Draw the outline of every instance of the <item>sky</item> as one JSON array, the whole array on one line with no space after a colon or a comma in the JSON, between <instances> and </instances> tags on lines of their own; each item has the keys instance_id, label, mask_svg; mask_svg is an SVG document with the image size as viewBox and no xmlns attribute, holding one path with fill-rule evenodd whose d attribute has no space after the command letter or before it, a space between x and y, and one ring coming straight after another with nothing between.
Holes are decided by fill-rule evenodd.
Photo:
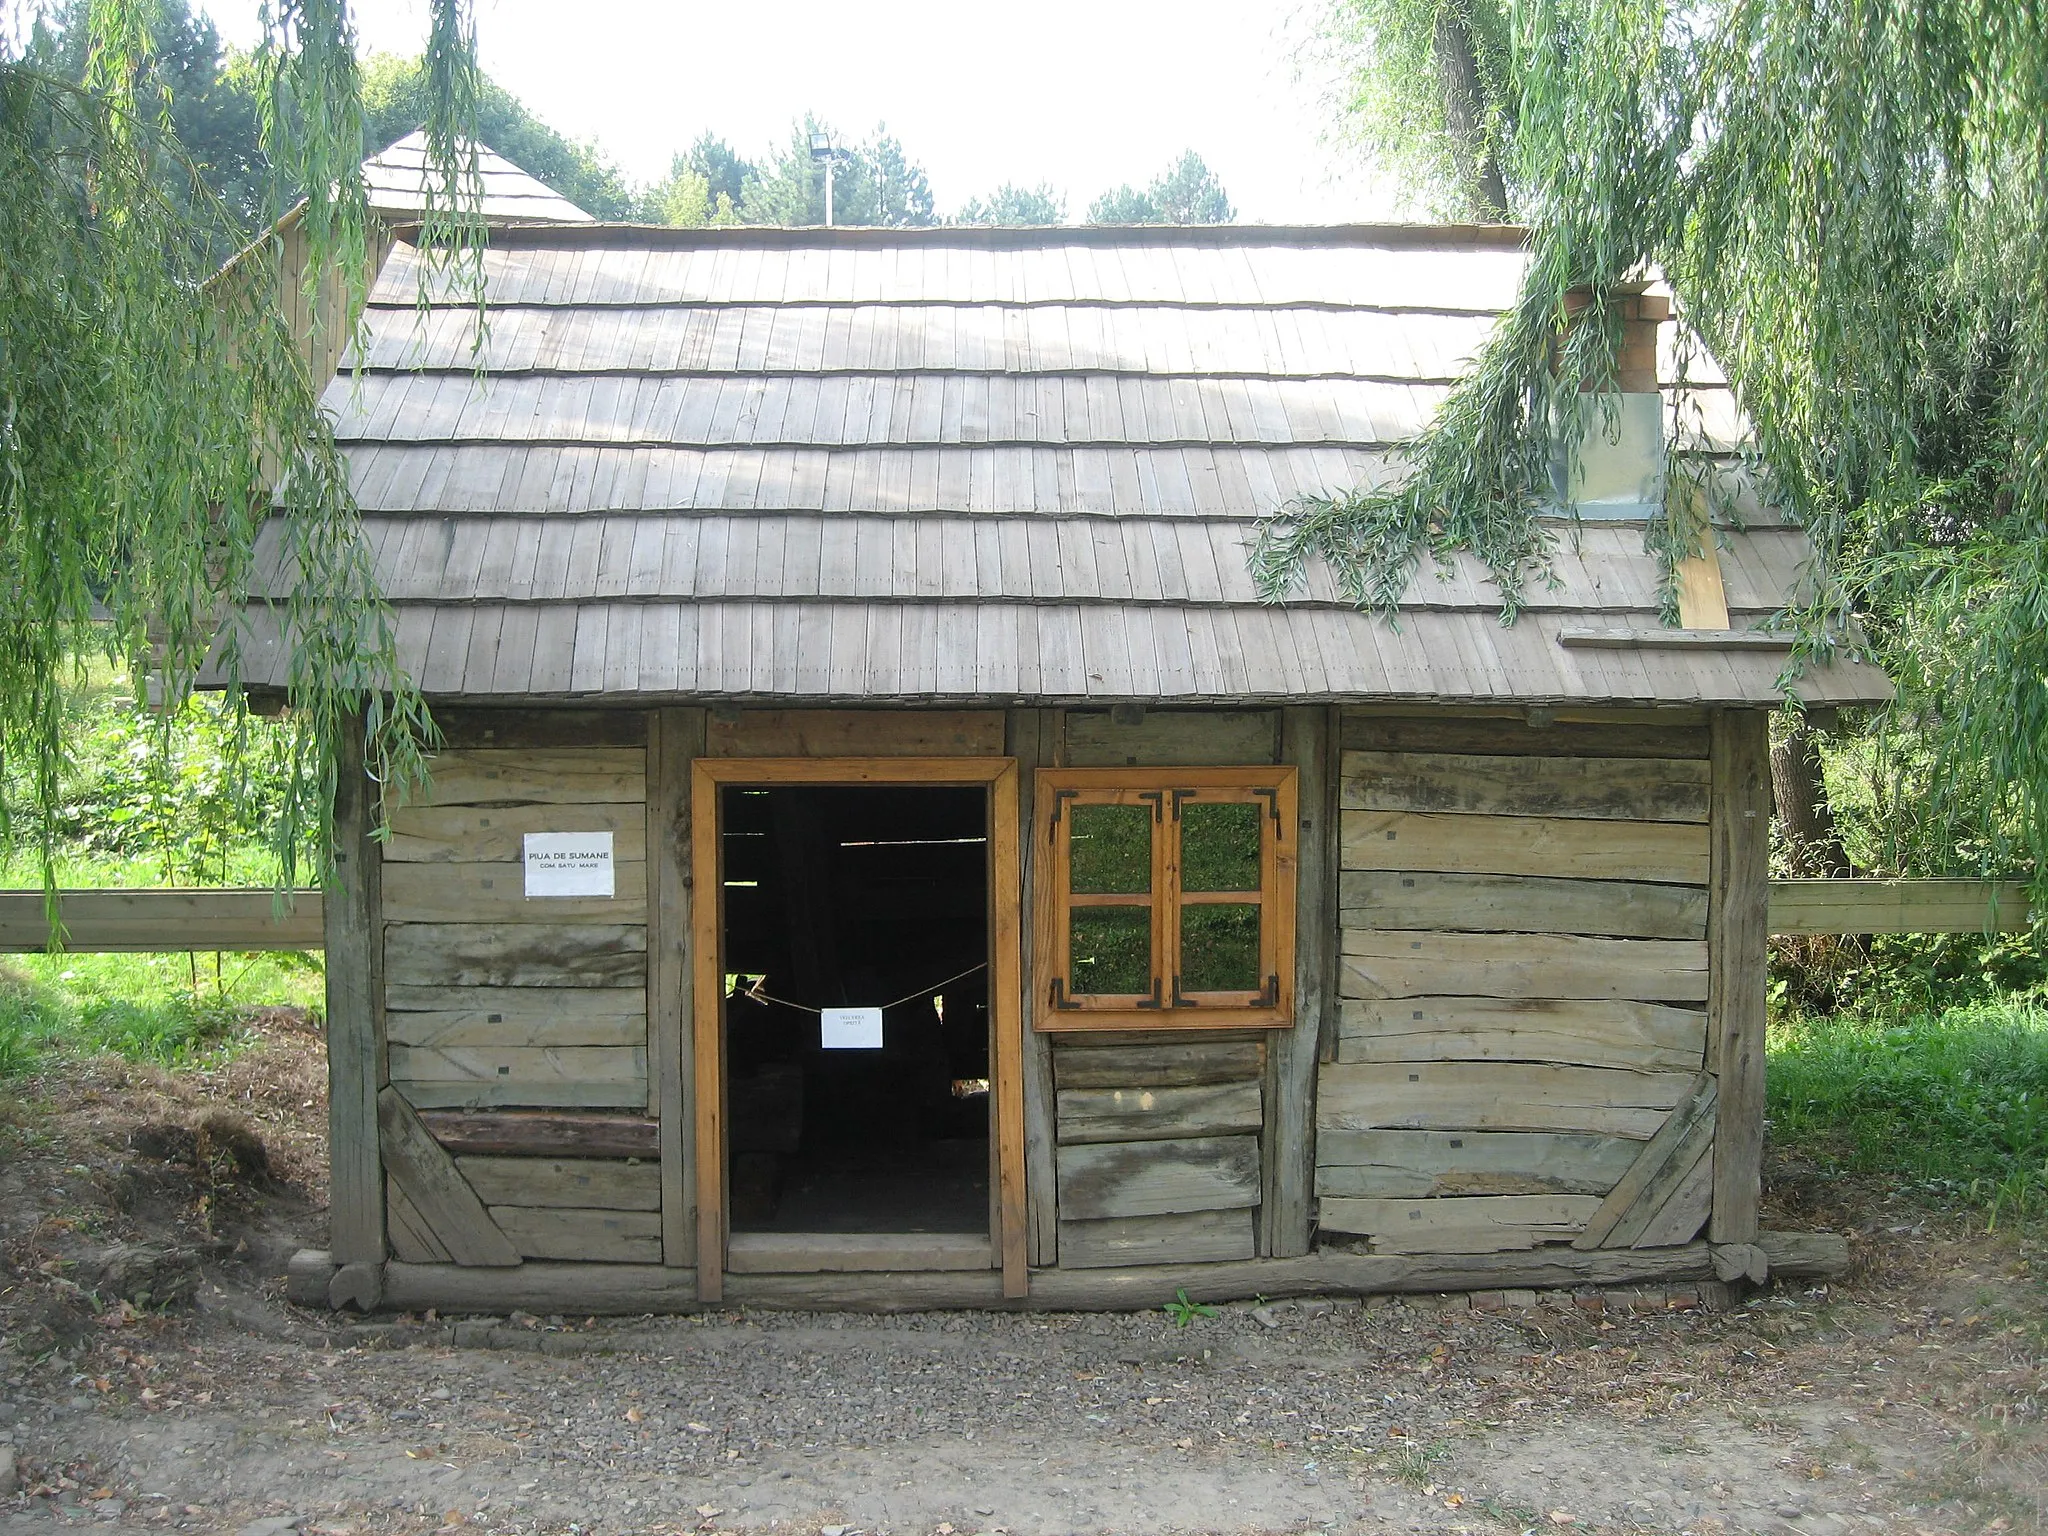
<instances>
[{"instance_id":1,"label":"sky","mask_svg":"<svg viewBox=\"0 0 2048 1536\"><path fill-rule=\"evenodd\" d=\"M1351 158L1323 144L1319 84L1295 73L1305 0L1048 0L999 5L957 0L740 0L739 4L685 5L656 0L476 0L480 56L485 71L568 137L592 140L638 184L663 176L671 157L708 129L756 157L808 108L854 143L883 121L928 172L942 214L1006 181L1054 184L1076 218L1099 191L1124 182L1141 186L1191 147L1217 172L1246 222L1331 222L1388 215ZM417 54L427 33L425 0L355 0L362 50ZM199 0L227 40L246 46L257 38L259 0Z\"/></svg>"}]
</instances>

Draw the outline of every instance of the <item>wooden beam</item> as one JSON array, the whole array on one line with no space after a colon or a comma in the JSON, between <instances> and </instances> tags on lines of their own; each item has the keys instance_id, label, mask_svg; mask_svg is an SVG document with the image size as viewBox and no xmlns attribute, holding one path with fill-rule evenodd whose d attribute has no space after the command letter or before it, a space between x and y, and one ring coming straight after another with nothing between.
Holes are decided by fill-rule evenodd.
<instances>
[{"instance_id":1,"label":"wooden beam","mask_svg":"<svg viewBox=\"0 0 2048 1536\"><path fill-rule=\"evenodd\" d=\"M629 1115L525 1110L487 1111L424 1111L420 1118L434 1138L450 1153L558 1158L564 1157L657 1159L662 1154L656 1120Z\"/></svg>"},{"instance_id":2,"label":"wooden beam","mask_svg":"<svg viewBox=\"0 0 2048 1536\"><path fill-rule=\"evenodd\" d=\"M1028 1266L1023 1038L1025 1013L1022 976L1023 950L1026 940L1023 921L1018 766L1007 759L988 789L991 837L989 871L992 915L989 987L997 1151L998 1235L1004 1297L1020 1298L1028 1294L1031 1279Z\"/></svg>"},{"instance_id":3,"label":"wooden beam","mask_svg":"<svg viewBox=\"0 0 2048 1536\"><path fill-rule=\"evenodd\" d=\"M697 1002L694 969L697 953L692 912L692 762L704 752L706 719L702 710L662 709L650 714L647 789L650 919L648 933L648 1042L651 1058L649 1113L657 1118L661 1169L663 1262L674 1267L695 1266L695 1147L688 1133L694 1110L695 1055L692 1021Z\"/></svg>"},{"instance_id":4,"label":"wooden beam","mask_svg":"<svg viewBox=\"0 0 2048 1536\"><path fill-rule=\"evenodd\" d=\"M2018 881L1834 879L1771 880L1768 905L1770 932L1777 934L1982 933L2026 931L2032 920L2026 884Z\"/></svg>"},{"instance_id":5,"label":"wooden beam","mask_svg":"<svg viewBox=\"0 0 2048 1536\"><path fill-rule=\"evenodd\" d=\"M708 769L708 758L692 762L690 796L692 1005L690 1038L691 1052L693 1179L696 1216L693 1277L695 1299L708 1304L722 1300L726 1210L726 1172L724 1152L724 1111L721 857L717 781Z\"/></svg>"},{"instance_id":6,"label":"wooden beam","mask_svg":"<svg viewBox=\"0 0 2048 1536\"><path fill-rule=\"evenodd\" d=\"M446 1151L436 1143L416 1113L396 1089L387 1087L378 1095L376 1105L381 1148L393 1178L432 1233L460 1266L512 1266L522 1260Z\"/></svg>"},{"instance_id":7,"label":"wooden beam","mask_svg":"<svg viewBox=\"0 0 2048 1536\"><path fill-rule=\"evenodd\" d=\"M286 892L281 913L277 894L267 890L72 889L59 892L60 919L64 930L62 948L65 952L302 951L322 949L327 935L324 897L318 889ZM42 890L0 891L0 953L37 953L49 950L52 936Z\"/></svg>"},{"instance_id":8,"label":"wooden beam","mask_svg":"<svg viewBox=\"0 0 2048 1536\"><path fill-rule=\"evenodd\" d=\"M1681 1179L1712 1136L1717 1085L1713 1077L1703 1072L1696 1075L1692 1087L1603 1200L1572 1245L1582 1250L1631 1245L1672 1192L1664 1177L1674 1168Z\"/></svg>"},{"instance_id":9,"label":"wooden beam","mask_svg":"<svg viewBox=\"0 0 2048 1536\"><path fill-rule=\"evenodd\" d=\"M360 720L344 725L338 742L334 815L334 868L324 908L327 1051L330 1131L330 1250L337 1266L381 1263L387 1257L377 1098L383 1066L381 975L382 947L378 896L380 864L378 847L371 835L374 822L373 790L364 769Z\"/></svg>"},{"instance_id":10,"label":"wooden beam","mask_svg":"<svg viewBox=\"0 0 2048 1536\"><path fill-rule=\"evenodd\" d=\"M1005 1303L996 1273L733 1276L734 1302L808 1310L831 1307L886 1313L963 1306L1039 1310L1153 1310L1186 1288L1192 1300L1215 1301L1325 1293L1356 1294L1695 1282L1716 1278L1709 1243L1669 1248L1581 1253L1555 1245L1528 1252L1467 1255L1366 1255L1326 1252L1296 1258L1039 1273L1028 1300ZM598 1315L691 1311L697 1306L691 1272L656 1265L530 1262L517 1269L469 1269L448 1265L386 1264L384 1305L394 1309L493 1312L520 1310ZM1848 1242L1836 1234L1763 1232L1756 1236L1775 1273L1790 1279L1840 1274L1849 1261ZM324 1306L335 1266L325 1250L301 1250L287 1267L287 1294L295 1303Z\"/></svg>"},{"instance_id":11,"label":"wooden beam","mask_svg":"<svg viewBox=\"0 0 2048 1536\"><path fill-rule=\"evenodd\" d=\"M1261 1253L1285 1259L1309 1252L1314 1208L1315 1104L1318 1065L1337 1037L1336 967L1338 751L1332 711L1319 707L1295 707L1282 710L1280 759L1298 770L1295 824L1288 830L1295 844L1295 909L1291 935L1293 982L1294 1015L1291 1027L1272 1036L1267 1052L1261 1156L1262 1194L1260 1217Z\"/></svg>"},{"instance_id":12,"label":"wooden beam","mask_svg":"<svg viewBox=\"0 0 2048 1536\"><path fill-rule=\"evenodd\" d=\"M1028 1258L1032 1266L1049 1267L1058 1262L1058 1216L1056 1192L1054 1055L1050 1039L1030 1025L1028 1005L1021 1044ZM1018 812L1021 827L1036 827L1033 799L1037 769L1057 762L1060 716L1058 711L1014 710L1007 715L1007 751L1018 763ZM1036 882L1044 877L1039 841L1027 835L1020 846L1022 911L1036 912ZM1039 983L1036 946L1027 942L1021 958L1019 991L1027 1003Z\"/></svg>"},{"instance_id":13,"label":"wooden beam","mask_svg":"<svg viewBox=\"0 0 2048 1536\"><path fill-rule=\"evenodd\" d=\"M1707 1067L1718 1079L1717 1127L1714 1150L1714 1192L1709 1236L1717 1243L1748 1243L1756 1233L1760 1198L1765 1099L1768 858L1772 804L1769 772L1767 716L1761 710L1721 711L1711 716L1713 813L1710 825L1708 1046Z\"/></svg>"}]
</instances>

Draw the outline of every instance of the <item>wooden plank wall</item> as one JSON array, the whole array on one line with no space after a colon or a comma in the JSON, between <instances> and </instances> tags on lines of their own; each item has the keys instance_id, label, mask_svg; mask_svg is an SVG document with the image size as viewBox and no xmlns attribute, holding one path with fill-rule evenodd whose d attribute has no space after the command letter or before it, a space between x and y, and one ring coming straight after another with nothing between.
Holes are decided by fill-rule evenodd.
<instances>
[{"instance_id":1,"label":"wooden plank wall","mask_svg":"<svg viewBox=\"0 0 2048 1536\"><path fill-rule=\"evenodd\" d=\"M1027 1090L1053 1098L1032 1121L1050 1125L1054 1146L1057 1241L1040 1248L1062 1268L1233 1261L1261 1252L1260 1218L1267 1185L1263 1142L1269 1125L1266 1033L1248 1030L1243 1036L1177 1035L1037 1036L1037 1048L1050 1058L1050 1080L1027 1078ZM1149 711L1133 719L1096 711L1047 712L1045 761L1071 767L1249 765L1276 762L1281 748L1281 717L1277 711Z\"/></svg>"},{"instance_id":2,"label":"wooden plank wall","mask_svg":"<svg viewBox=\"0 0 2048 1536\"><path fill-rule=\"evenodd\" d=\"M405 1262L430 1262L438 1248L459 1263L501 1264L530 1258L660 1263L663 1257L661 1156L591 1156L623 1140L607 1130L648 1128L656 1107L650 1094L648 749L646 715L622 711L564 730L546 717L464 715L450 726L451 746L435 758L428 798L394 813L381 867L384 1022L390 1089L400 1101L384 1111L393 1254ZM616 893L610 898L527 898L521 844L526 831L611 831ZM478 1155L434 1134L452 1111L500 1113L499 1131L536 1128L492 1155ZM665 1007L673 1008L679 953L662 955Z\"/></svg>"},{"instance_id":3,"label":"wooden plank wall","mask_svg":"<svg viewBox=\"0 0 2048 1536\"><path fill-rule=\"evenodd\" d=\"M1322 1231L1362 1235L1376 1252L1491 1252L1583 1239L1598 1214L1596 1244L1662 1245L1690 1240L1707 1218L1713 1103L1700 1104L1707 1037L1711 768L1705 717L1626 711L1532 727L1522 718L1394 716L1347 710L1340 729L1339 1032L1319 1081L1316 1186ZM1619 1185L1631 1210L1602 1209ZM1685 1133L1657 1136L1676 1117Z\"/></svg>"}]
</instances>

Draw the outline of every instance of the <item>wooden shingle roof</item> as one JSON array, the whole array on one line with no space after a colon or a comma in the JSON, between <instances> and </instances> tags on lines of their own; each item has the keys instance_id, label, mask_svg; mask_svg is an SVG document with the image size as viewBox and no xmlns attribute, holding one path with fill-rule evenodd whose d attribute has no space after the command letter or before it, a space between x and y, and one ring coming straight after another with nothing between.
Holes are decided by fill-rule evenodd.
<instances>
[{"instance_id":1,"label":"wooden shingle roof","mask_svg":"<svg viewBox=\"0 0 2048 1536\"><path fill-rule=\"evenodd\" d=\"M594 216L488 147L477 145L481 201L478 211L489 222L575 223L590 222ZM425 132L421 129L403 137L363 163L362 169L370 208L378 214L401 219L425 212L429 187L428 152Z\"/></svg>"},{"instance_id":2,"label":"wooden shingle roof","mask_svg":"<svg viewBox=\"0 0 2048 1536\"><path fill-rule=\"evenodd\" d=\"M498 230L488 253L489 341L473 356L474 312L455 297L418 319L418 253L400 244L372 293L359 381L343 373L326 396L350 461L369 547L416 680L432 697L551 699L600 695L801 701L1209 701L1424 698L1467 701L1773 702L1785 650L1749 640L1617 643L1657 624L1657 571L1638 524L1561 526L1555 588L1532 582L1527 616L1503 628L1496 594L1472 561L1416 578L1398 627L1348 606L1322 569L1285 605L1259 604L1245 564L1258 519L1298 495L1384 481L1516 292L1523 260L1517 232L1494 229L657 230L591 226ZM1725 530L1721 558L1733 624L1748 629L1783 607L1810 555L1796 529ZM1736 429L1724 385L1689 387L1687 425L1703 450L1724 448ZM1799 690L1815 702L1883 697L1880 675L1847 662L1807 674ZM252 611L243 675L273 682L275 637ZM268 540L266 581L287 581Z\"/></svg>"}]
</instances>

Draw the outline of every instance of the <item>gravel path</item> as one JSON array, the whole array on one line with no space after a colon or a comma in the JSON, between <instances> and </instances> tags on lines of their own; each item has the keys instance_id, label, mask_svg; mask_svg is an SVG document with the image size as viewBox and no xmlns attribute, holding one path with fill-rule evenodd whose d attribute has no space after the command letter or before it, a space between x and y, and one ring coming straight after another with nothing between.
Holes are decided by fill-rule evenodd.
<instances>
[{"instance_id":1,"label":"gravel path","mask_svg":"<svg viewBox=\"0 0 2048 1536\"><path fill-rule=\"evenodd\" d=\"M502 1319L490 1336L519 1347L333 1347L251 1335L256 1298L208 1284L203 1322L116 1329L59 1382L48 1370L15 1374L22 1398L13 1429L28 1486L49 1489L0 1519L5 1536L80 1524L231 1532L669 1532L755 1529L1032 1535L1070 1532L1623 1530L1856 1532L1946 1528L1914 1495L1943 1446L1922 1415L1795 1393L1800 1365L1762 1337L1799 1322L1799 1303L1727 1317L1590 1315L1568 1302L1492 1317L1451 1305L1281 1304L1259 1318L1240 1306L1180 1329L1162 1316L728 1314L584 1324ZM311 1325L272 1311L273 1332ZM1730 1403L1732 1385L1771 1404Z\"/></svg>"}]
</instances>

